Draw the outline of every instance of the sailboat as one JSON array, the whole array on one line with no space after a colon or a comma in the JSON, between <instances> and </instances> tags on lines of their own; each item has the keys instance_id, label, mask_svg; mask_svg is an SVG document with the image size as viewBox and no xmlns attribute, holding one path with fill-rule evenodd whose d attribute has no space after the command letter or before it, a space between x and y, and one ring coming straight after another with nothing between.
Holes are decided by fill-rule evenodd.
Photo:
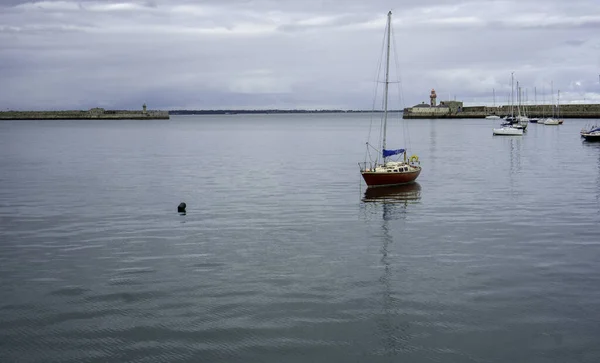
<instances>
[{"instance_id":1,"label":"sailboat","mask_svg":"<svg viewBox=\"0 0 600 363\"><path fill-rule=\"evenodd\" d=\"M517 88L516 88L518 92L517 97L518 102L517 103L517 110L518 114L516 118L517 123L513 125L513 127L525 130L527 127L529 120L530 119L526 116L526 112L525 107L522 103L522 90L520 86L519 85L519 81L517 81Z\"/></svg>"},{"instance_id":2,"label":"sailboat","mask_svg":"<svg viewBox=\"0 0 600 363\"><path fill-rule=\"evenodd\" d=\"M391 19L392 13L390 10L387 15L386 36L386 60L384 90L384 102L381 153L376 148L377 156L375 161L359 163L360 172L364 180L368 187L377 187L399 185L415 182L421 171L420 162L418 156L412 155L407 161L407 151L405 148L395 149L387 149L386 141L388 114L388 98L389 78L391 31ZM391 156L402 155L402 160L394 161L390 161ZM367 141L367 152L371 146Z\"/></svg>"},{"instance_id":3,"label":"sailboat","mask_svg":"<svg viewBox=\"0 0 600 363\"><path fill-rule=\"evenodd\" d=\"M493 105L494 113L485 117L487 119L492 119L496 120L501 118L501 117L495 114L496 110L497 110L495 102L495 89L493 89Z\"/></svg>"},{"instance_id":4,"label":"sailboat","mask_svg":"<svg viewBox=\"0 0 600 363\"><path fill-rule=\"evenodd\" d=\"M535 104L537 109L537 90L535 86L534 89L534 106ZM539 119L537 116L535 117L531 117L529 120L530 123L538 123ZM542 109L543 111L543 106Z\"/></svg>"},{"instance_id":5,"label":"sailboat","mask_svg":"<svg viewBox=\"0 0 600 363\"><path fill-rule=\"evenodd\" d=\"M557 107L557 118L550 118L550 117L544 121L544 125L558 125L562 123L560 119L558 118L559 116L558 114L559 112ZM560 96L560 91L558 91L558 99ZM553 116L554 114L554 109L553 111Z\"/></svg>"},{"instance_id":6,"label":"sailboat","mask_svg":"<svg viewBox=\"0 0 600 363\"><path fill-rule=\"evenodd\" d=\"M583 138L587 141L600 141L600 127L595 126L587 130L582 130L581 133L581 137Z\"/></svg>"},{"instance_id":7,"label":"sailboat","mask_svg":"<svg viewBox=\"0 0 600 363\"><path fill-rule=\"evenodd\" d=\"M544 120L543 124L546 125L559 125L560 123L558 119L556 118L554 118L555 108L553 94L553 80L551 83L551 89L552 101L551 99L552 107L552 116Z\"/></svg>"},{"instance_id":8,"label":"sailboat","mask_svg":"<svg viewBox=\"0 0 600 363\"><path fill-rule=\"evenodd\" d=\"M518 122L516 126L513 122L517 122L514 116L513 101L513 94L514 86L513 88L514 79L514 75L513 77L514 71L511 74L511 88L510 103L511 115L509 121L503 124L501 128L493 128L493 135L518 136L523 136L523 127L515 127L518 126L522 126Z\"/></svg>"},{"instance_id":9,"label":"sailboat","mask_svg":"<svg viewBox=\"0 0 600 363\"><path fill-rule=\"evenodd\" d=\"M558 90L557 103L557 119L559 124L563 124L563 119L560 118L560 90Z\"/></svg>"}]
</instances>

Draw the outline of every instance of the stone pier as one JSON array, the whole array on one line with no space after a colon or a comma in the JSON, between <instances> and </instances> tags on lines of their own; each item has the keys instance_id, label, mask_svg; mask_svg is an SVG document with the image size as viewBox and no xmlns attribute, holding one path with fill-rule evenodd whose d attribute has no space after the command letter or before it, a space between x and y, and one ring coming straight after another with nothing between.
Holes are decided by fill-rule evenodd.
<instances>
[{"instance_id":1,"label":"stone pier","mask_svg":"<svg viewBox=\"0 0 600 363\"><path fill-rule=\"evenodd\" d=\"M519 115L519 110L516 105L512 107L512 113L510 105L504 105L496 107L480 106L468 106L462 107L462 102L455 101L458 105L450 105L442 110L440 107L425 107L421 105L404 109L403 118L408 119L457 118L484 118L489 115L497 115L501 117L508 116L512 114ZM545 117L576 118L596 118L600 119L600 104L566 104L561 106L553 105L532 105L520 106L520 114L537 118Z\"/></svg>"},{"instance_id":2,"label":"stone pier","mask_svg":"<svg viewBox=\"0 0 600 363\"><path fill-rule=\"evenodd\" d=\"M75 120L96 119L111 119L115 120L132 119L138 120L157 119L170 119L169 112L167 111L147 110L145 107L141 110L106 110L102 108L93 108L86 111L82 110L62 111L0 111L0 120L64 120L71 119Z\"/></svg>"}]
</instances>

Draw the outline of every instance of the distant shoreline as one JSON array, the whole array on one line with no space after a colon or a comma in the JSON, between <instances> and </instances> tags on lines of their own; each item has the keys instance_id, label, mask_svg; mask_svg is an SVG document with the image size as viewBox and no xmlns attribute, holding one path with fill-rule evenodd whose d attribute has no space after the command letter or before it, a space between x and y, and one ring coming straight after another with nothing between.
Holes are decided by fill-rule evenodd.
<instances>
[{"instance_id":1,"label":"distant shoreline","mask_svg":"<svg viewBox=\"0 0 600 363\"><path fill-rule=\"evenodd\" d=\"M242 109L240 110L170 110L167 112L171 115L221 115L244 114L294 114L317 113L365 113L384 112L379 110L283 110L279 109L259 110L246 110ZM399 110L392 110L391 112L403 112Z\"/></svg>"}]
</instances>

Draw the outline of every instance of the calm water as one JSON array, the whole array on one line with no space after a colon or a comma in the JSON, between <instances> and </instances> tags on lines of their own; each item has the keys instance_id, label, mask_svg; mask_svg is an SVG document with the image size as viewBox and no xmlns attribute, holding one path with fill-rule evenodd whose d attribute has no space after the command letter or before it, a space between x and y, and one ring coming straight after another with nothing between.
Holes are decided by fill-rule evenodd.
<instances>
[{"instance_id":1,"label":"calm water","mask_svg":"<svg viewBox=\"0 0 600 363\"><path fill-rule=\"evenodd\" d=\"M582 142L578 131L590 121L567 119L562 126L531 125L524 137L493 137L491 129L499 123L486 120L409 120L411 154L418 153L424 169L415 186L378 198L365 194L356 163L363 160L370 115L276 115L197 117L174 117L169 121L77 121L0 122L0 362L560 362L599 362L600 354L600 144ZM403 147L397 127L389 131L389 147ZM185 217L175 211L181 200L189 205Z\"/></svg>"}]
</instances>

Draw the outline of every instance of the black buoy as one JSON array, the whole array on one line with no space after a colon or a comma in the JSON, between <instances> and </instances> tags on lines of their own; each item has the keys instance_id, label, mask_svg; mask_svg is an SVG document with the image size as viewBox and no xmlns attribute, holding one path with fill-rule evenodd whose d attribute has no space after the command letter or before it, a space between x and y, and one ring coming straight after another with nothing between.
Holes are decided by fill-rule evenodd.
<instances>
[{"instance_id":1,"label":"black buoy","mask_svg":"<svg viewBox=\"0 0 600 363\"><path fill-rule=\"evenodd\" d=\"M177 210L180 213L186 213L186 203L183 202L178 205Z\"/></svg>"}]
</instances>

